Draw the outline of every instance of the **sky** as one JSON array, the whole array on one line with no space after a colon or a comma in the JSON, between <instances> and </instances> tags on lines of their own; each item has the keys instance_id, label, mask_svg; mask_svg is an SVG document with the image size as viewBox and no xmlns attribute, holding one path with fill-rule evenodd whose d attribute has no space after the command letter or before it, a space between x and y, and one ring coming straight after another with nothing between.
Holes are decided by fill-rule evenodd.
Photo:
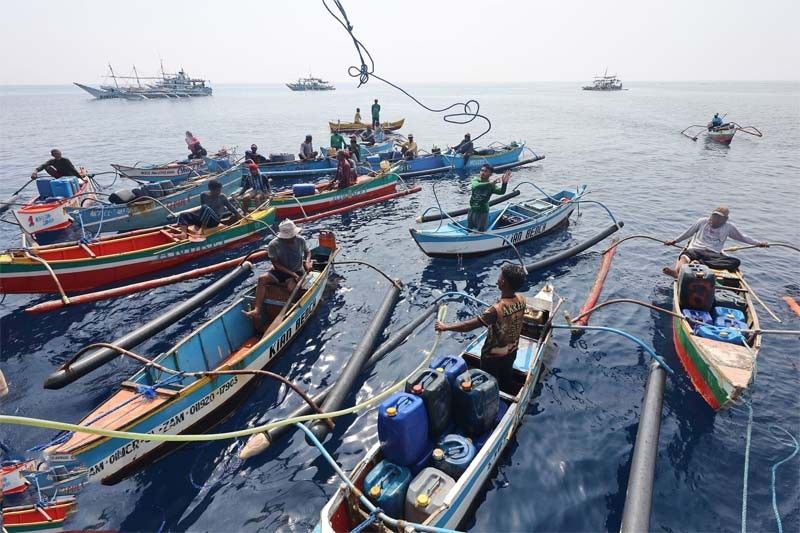
<instances>
[{"instance_id":1,"label":"sky","mask_svg":"<svg viewBox=\"0 0 800 533\"><path fill-rule=\"evenodd\" d=\"M407 83L461 82L488 83L589 80L607 67L626 81L751 80L800 80L800 1L794 0L547 0L459 0L342 0L357 35L375 57L377 73L392 80ZM282 83L310 73L339 83L347 79L347 67L358 62L352 42L343 28L327 13L320 0L135 1L89 0L7 0L0 21L0 85L99 83L110 62L118 73L131 73L134 63L140 75L155 74L162 58L167 71L183 67L192 75L207 78L214 83Z\"/></svg>"}]
</instances>

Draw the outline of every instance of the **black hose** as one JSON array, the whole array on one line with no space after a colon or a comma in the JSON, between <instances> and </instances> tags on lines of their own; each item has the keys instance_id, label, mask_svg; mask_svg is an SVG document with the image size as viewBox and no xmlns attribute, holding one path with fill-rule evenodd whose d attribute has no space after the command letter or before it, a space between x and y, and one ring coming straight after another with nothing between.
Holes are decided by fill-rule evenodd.
<instances>
[{"instance_id":1,"label":"black hose","mask_svg":"<svg viewBox=\"0 0 800 533\"><path fill-rule=\"evenodd\" d=\"M208 286L196 295L153 320L111 343L124 349L131 349L163 330L203 304L208 300L220 292L243 273L249 274L252 270L252 263L244 262L227 274ZM80 350L75 356L46 378L44 384L44 389L60 389L118 357L118 351L108 348L96 349L84 356L85 349Z\"/></svg>"},{"instance_id":2,"label":"black hose","mask_svg":"<svg viewBox=\"0 0 800 533\"><path fill-rule=\"evenodd\" d=\"M586 241L580 244L549 257L525 266L527 273L530 274L535 271L543 269L573 256L593 246L607 237L620 229L624 226L624 222L620 220L617 224L613 224L601 232L592 237Z\"/></svg>"}]
</instances>

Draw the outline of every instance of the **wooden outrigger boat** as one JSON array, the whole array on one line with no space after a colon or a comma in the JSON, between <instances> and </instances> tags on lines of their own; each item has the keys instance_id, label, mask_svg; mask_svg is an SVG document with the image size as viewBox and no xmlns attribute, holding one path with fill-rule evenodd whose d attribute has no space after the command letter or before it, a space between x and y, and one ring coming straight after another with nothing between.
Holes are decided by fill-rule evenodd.
<instances>
[{"instance_id":1,"label":"wooden outrigger boat","mask_svg":"<svg viewBox=\"0 0 800 533\"><path fill-rule=\"evenodd\" d=\"M462 154L450 153L443 153L442 156L446 163L451 166L456 170L474 170L485 164L496 166L510 164L518 161L526 144L513 142L508 145L498 145L494 144L484 149L478 149L466 159Z\"/></svg>"},{"instance_id":2,"label":"wooden outrigger boat","mask_svg":"<svg viewBox=\"0 0 800 533\"><path fill-rule=\"evenodd\" d=\"M499 250L506 249L540 237L567 222L585 191L586 185L574 192L565 190L550 196L518 203L512 202L500 209L494 209L489 211L489 222L486 232L481 233L467 229L467 218L463 217L445 224L440 221L439 226L433 229L409 229L412 237L423 252L430 257L463 257L483 255Z\"/></svg>"},{"instance_id":3,"label":"wooden outrigger boat","mask_svg":"<svg viewBox=\"0 0 800 533\"><path fill-rule=\"evenodd\" d=\"M204 174L224 171L232 167L231 155L225 152L200 159L192 159L161 164L147 164L130 166L118 164L110 164L120 175L137 181L156 182L168 180L176 183Z\"/></svg>"},{"instance_id":4,"label":"wooden outrigger boat","mask_svg":"<svg viewBox=\"0 0 800 533\"><path fill-rule=\"evenodd\" d=\"M425 511L428 516L422 525L452 529L457 528L476 499L493 470L500 460L503 451L519 427L526 413L543 365L543 353L552 335L551 321L556 315L558 306L552 286L547 284L533 299L529 299L523 331L513 368L513 390L500 390L500 401L507 409L494 426L484 443L451 489L441 499L442 505L432 509L434 499L430 498L431 503ZM358 500L358 496L343 483L321 511L320 521L315 531L326 533L351 531L365 520L370 514ZM356 466L349 478L362 493L366 476L383 458L380 443L373 446ZM485 332L467 345L462 355L469 368L479 368L481 349L486 337Z\"/></svg>"},{"instance_id":5,"label":"wooden outrigger boat","mask_svg":"<svg viewBox=\"0 0 800 533\"><path fill-rule=\"evenodd\" d=\"M34 461L10 461L0 463L0 485L2 495L5 496L25 492L30 484L30 482L24 474L28 471L35 470L36 466Z\"/></svg>"},{"instance_id":6,"label":"wooden outrigger boat","mask_svg":"<svg viewBox=\"0 0 800 533\"><path fill-rule=\"evenodd\" d=\"M391 195L397 192L398 176L394 174L387 174L382 176L362 176L358 177L356 184L344 189L336 189L328 190L328 183L323 183L316 185L316 193L306 196L294 196L291 189L279 192L274 195L271 204L276 210L277 219L288 218L304 218L310 215Z\"/></svg>"},{"instance_id":7,"label":"wooden outrigger boat","mask_svg":"<svg viewBox=\"0 0 800 533\"><path fill-rule=\"evenodd\" d=\"M272 179L291 178L311 178L335 174L338 166L338 162L335 157L327 157L314 160L306 161L297 160L269 163L263 163L259 165L259 171ZM376 143L372 146L364 145L360 145L361 154L363 158L370 156L378 157L382 154L391 150L393 146L393 142Z\"/></svg>"},{"instance_id":8,"label":"wooden outrigger boat","mask_svg":"<svg viewBox=\"0 0 800 533\"><path fill-rule=\"evenodd\" d=\"M335 122L329 121L329 126L332 133L338 131L341 133L354 133L366 130L371 124L364 123L344 122L337 121ZM391 122L385 122L381 123L381 128L385 131L395 131L401 129L404 124L404 119Z\"/></svg>"},{"instance_id":9,"label":"wooden outrigger boat","mask_svg":"<svg viewBox=\"0 0 800 533\"><path fill-rule=\"evenodd\" d=\"M724 409L730 406L740 398L752 379L761 343L761 334L745 332L739 336L736 329L723 329L719 338L730 337L724 340L703 337L697 334L697 325L684 318L673 317L673 342L679 358L693 385L697 391L714 410ZM744 315L748 330L758 330L760 326L754 305L741 273L718 270L713 270L717 290L727 290L739 295L744 302ZM683 316L684 312L680 306L679 284L676 280L673 286L673 311ZM740 342L731 342L738 338Z\"/></svg>"},{"instance_id":10,"label":"wooden outrigger boat","mask_svg":"<svg viewBox=\"0 0 800 533\"><path fill-rule=\"evenodd\" d=\"M247 217L228 225L223 224L204 230L201 241L184 235L174 226L135 231L101 238L87 244L79 242L10 250L0 253L0 294L72 292L87 290L169 268L193 259L256 239L268 231L275 218L275 208L267 208L250 213Z\"/></svg>"},{"instance_id":11,"label":"wooden outrigger boat","mask_svg":"<svg viewBox=\"0 0 800 533\"><path fill-rule=\"evenodd\" d=\"M734 122L729 122L716 127L709 123L705 126L699 125L693 125L684 129L681 134L695 141L704 133L708 139L724 145L729 145L732 141L737 131L758 137L764 136L755 126L742 126Z\"/></svg>"},{"instance_id":12,"label":"wooden outrigger boat","mask_svg":"<svg viewBox=\"0 0 800 533\"><path fill-rule=\"evenodd\" d=\"M13 533L28 533L42 531L54 532L62 530L63 524L68 516L76 511L76 501L75 496L56 497L53 501L40 502L35 504L7 507L3 507L0 511L2 518L0 522L4 532Z\"/></svg>"},{"instance_id":13,"label":"wooden outrigger boat","mask_svg":"<svg viewBox=\"0 0 800 533\"><path fill-rule=\"evenodd\" d=\"M322 233L320 246L311 250L314 267L306 276L296 301L289 301L290 293L282 286L269 286L263 310L267 327L263 335L255 330L252 320L243 313L252 306L255 295L255 287L168 350L155 358L154 362L173 371L192 372L263 369L276 359L298 334L323 299L324 290L332 270L336 247L332 233ZM212 426L227 416L248 390L259 381L259 376L248 374L185 375L167 372L157 367L145 367L120 385L120 389L79 423L84 426L143 433L166 434L198 433ZM44 453L50 465L78 462L89 469L89 480L99 480L105 484L115 484L177 447L175 443L125 440L75 432L67 441L47 448Z\"/></svg>"},{"instance_id":14,"label":"wooden outrigger boat","mask_svg":"<svg viewBox=\"0 0 800 533\"><path fill-rule=\"evenodd\" d=\"M148 228L168 224L171 211L183 211L200 205L200 195L207 190L208 180L215 179L221 183L223 194L230 195L239 189L241 184L242 168L238 166L220 174L208 175L195 179L190 179L176 186L174 192L161 196L151 196L139 197L123 204L96 203L88 207L66 208L67 213L73 220L73 226L93 234L99 232L121 232Z\"/></svg>"},{"instance_id":15,"label":"wooden outrigger boat","mask_svg":"<svg viewBox=\"0 0 800 533\"><path fill-rule=\"evenodd\" d=\"M49 181L75 180L76 187L71 190L71 196L56 194L44 197L41 194L28 202L20 208L11 210L23 232L30 235L34 235L46 232L53 232L65 229L72 224L72 220L67 211L68 207L80 207L86 200L93 201L95 197L95 192L92 180L74 177Z\"/></svg>"}]
</instances>

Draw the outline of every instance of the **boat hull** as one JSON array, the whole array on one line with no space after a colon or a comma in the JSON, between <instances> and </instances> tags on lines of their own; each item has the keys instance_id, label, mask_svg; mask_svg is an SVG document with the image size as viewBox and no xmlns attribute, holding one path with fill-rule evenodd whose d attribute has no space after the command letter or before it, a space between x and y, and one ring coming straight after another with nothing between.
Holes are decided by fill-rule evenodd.
<instances>
[{"instance_id":1,"label":"boat hull","mask_svg":"<svg viewBox=\"0 0 800 533\"><path fill-rule=\"evenodd\" d=\"M207 182L213 177L209 177L196 180L196 186L155 200L140 200L121 205L107 204L99 204L87 209L67 208L67 213L74 220L73 225L79 228L83 226L84 230L91 233L101 232L121 232L148 228L168 224L170 220L171 211L176 212L200 206L200 195L207 190ZM240 189L242 170L238 167L220 175L212 176L222 184L224 194L229 195Z\"/></svg>"},{"instance_id":2,"label":"boat hull","mask_svg":"<svg viewBox=\"0 0 800 533\"><path fill-rule=\"evenodd\" d=\"M241 401L251 387L259 382L259 376L243 375L221 375L199 379L162 404L152 407L137 419L124 427L125 431L155 434L195 433L213 426L231 413L233 407ZM100 437L70 450L70 441L62 445L46 450L45 454L50 464L79 462L88 468L89 480L99 480L105 484L115 484L178 447L180 443L170 443L104 438ZM330 262L318 275L317 279L279 326L250 346L244 356L231 362L222 362L222 368L243 369L264 369L286 349L318 307L324 296L324 290L332 268ZM248 303L247 298L241 298L177 345L188 343L205 328L213 335L215 326L227 338L229 328L236 329L235 320L250 320L242 315ZM104 410L102 404L95 413L89 415L82 423L97 417L96 413Z\"/></svg>"},{"instance_id":3,"label":"boat hull","mask_svg":"<svg viewBox=\"0 0 800 533\"><path fill-rule=\"evenodd\" d=\"M134 180L155 183L169 180L176 184L186 180L193 176L197 177L206 174L228 170L232 164L230 156L222 156L220 157L208 157L163 165L150 165L142 167L115 164L111 165L119 174Z\"/></svg>"},{"instance_id":4,"label":"boat hull","mask_svg":"<svg viewBox=\"0 0 800 533\"><path fill-rule=\"evenodd\" d=\"M91 201L95 199L93 186L91 180L85 180L78 192L75 196L56 202L44 204L35 204L31 201L21 208L12 211L21 229L26 233L30 235L59 231L67 228L72 224L72 220L66 208L77 208L87 199Z\"/></svg>"},{"instance_id":5,"label":"boat hull","mask_svg":"<svg viewBox=\"0 0 800 533\"><path fill-rule=\"evenodd\" d=\"M274 220L274 209L257 213L257 221L242 221L231 226L220 226L207 233L204 241L196 242L186 239L173 242L161 243L136 251L116 253L108 256L91 257L87 253L83 259L49 260L49 264L66 292L84 291L166 269L197 258L258 239L268 231L268 227ZM10 294L31 293L58 293L58 288L48 270L40 262L6 253L0 255L0 293ZM128 237L124 234L116 237L120 243L120 249L124 249L123 243ZM138 236L133 236L131 246L137 246ZM75 249L75 245L67 245L61 248ZM162 230L156 229L152 232L156 234ZM96 244L90 242L89 249ZM103 245L114 239L98 244Z\"/></svg>"},{"instance_id":6,"label":"boat hull","mask_svg":"<svg viewBox=\"0 0 800 533\"><path fill-rule=\"evenodd\" d=\"M372 125L371 124L346 122L329 122L329 125L331 132L351 133L365 130ZM400 120L391 122L385 122L381 123L381 128L385 131L393 131L403 128L405 118Z\"/></svg>"},{"instance_id":7,"label":"boat hull","mask_svg":"<svg viewBox=\"0 0 800 533\"><path fill-rule=\"evenodd\" d=\"M338 208L395 193L398 180L396 175L390 174L382 177L370 178L361 178L359 183L346 189L329 191L303 197L276 197L271 205L276 208L276 218L297 218Z\"/></svg>"},{"instance_id":8,"label":"boat hull","mask_svg":"<svg viewBox=\"0 0 800 533\"><path fill-rule=\"evenodd\" d=\"M558 206L545 216L494 231L490 230L482 234L471 233L450 223L433 230L423 230L409 229L411 236L422 251L428 256L438 258L454 258L485 255L500 250L510 248L512 244L516 246L540 237L558 228L566 223L578 204L570 201ZM563 191L553 197L579 200L583 190L578 193ZM463 227L467 227L467 218L461 218L456 221Z\"/></svg>"},{"instance_id":9,"label":"boat hull","mask_svg":"<svg viewBox=\"0 0 800 533\"><path fill-rule=\"evenodd\" d=\"M728 145L731 143L736 132L736 128L726 128L728 129L716 130L709 130L707 133L708 138L714 141L724 145Z\"/></svg>"},{"instance_id":10,"label":"boat hull","mask_svg":"<svg viewBox=\"0 0 800 533\"><path fill-rule=\"evenodd\" d=\"M472 155L465 161L464 156L460 154L442 154L444 161L456 170L473 170L479 168L485 164L496 166L514 163L518 160L524 148L523 144L508 150L489 155Z\"/></svg>"},{"instance_id":11,"label":"boat hull","mask_svg":"<svg viewBox=\"0 0 800 533\"><path fill-rule=\"evenodd\" d=\"M35 505L29 505L10 507L5 507L1 510L2 518L0 525L10 533L17 533L41 531L60 531L67 516L76 511L76 501L74 496L59 497L53 502L48 502L41 509Z\"/></svg>"}]
</instances>

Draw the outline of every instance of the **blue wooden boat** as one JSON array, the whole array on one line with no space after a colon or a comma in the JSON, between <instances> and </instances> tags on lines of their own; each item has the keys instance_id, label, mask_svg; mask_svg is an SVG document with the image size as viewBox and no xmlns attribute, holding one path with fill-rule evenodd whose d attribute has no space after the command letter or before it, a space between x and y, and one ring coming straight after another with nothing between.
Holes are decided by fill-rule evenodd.
<instances>
[{"instance_id":1,"label":"blue wooden boat","mask_svg":"<svg viewBox=\"0 0 800 533\"><path fill-rule=\"evenodd\" d=\"M222 172L230 168L233 164L230 154L226 153L200 159L193 159L162 164L137 164L133 166L110 164L120 175L141 182L158 182L169 180L175 183L206 174Z\"/></svg>"},{"instance_id":2,"label":"blue wooden boat","mask_svg":"<svg viewBox=\"0 0 800 533\"><path fill-rule=\"evenodd\" d=\"M298 179L311 178L330 175L335 173L338 165L338 163L335 157L328 157L309 161L302 161L298 160L259 164L259 171L272 179L291 178ZM360 145L362 158L374 156L390 151L393 146L393 141L377 144L372 146ZM359 167L363 174L367 170Z\"/></svg>"},{"instance_id":3,"label":"blue wooden boat","mask_svg":"<svg viewBox=\"0 0 800 533\"><path fill-rule=\"evenodd\" d=\"M450 165L456 170L474 170L487 163L493 166L505 165L518 161L526 144L513 142L508 145L502 145L494 143L488 147L483 149L478 149L465 161L463 155L450 152L442 155L446 163Z\"/></svg>"},{"instance_id":4,"label":"blue wooden boat","mask_svg":"<svg viewBox=\"0 0 800 533\"><path fill-rule=\"evenodd\" d=\"M176 212L200 206L200 194L208 190L207 184L210 179L217 179L222 185L224 194L230 195L241 187L242 168L238 166L220 174L188 180L177 186L174 193L152 199L147 197L141 197L124 204L102 204L98 203L85 207L74 207L65 209L73 221L72 226L79 231L81 227L88 233L129 231L154 227L170 223L170 211Z\"/></svg>"},{"instance_id":5,"label":"blue wooden boat","mask_svg":"<svg viewBox=\"0 0 800 533\"><path fill-rule=\"evenodd\" d=\"M529 298L518 349L513 367L513 381L511 389L500 389L501 412L505 411L488 434L479 438L483 443L466 469L451 488L444 494L439 493L440 487L432 487L428 506L418 514L427 515L422 525L456 530L480 494L498 462L502 460L502 454L526 415L529 404L542 369L544 352L552 333L551 322L556 316L560 302L556 302L553 287L548 283L533 299ZM359 500L359 495L344 484L340 484L339 488L321 511L320 520L315 530L324 533L350 531L363 523L370 513ZM380 444L376 442L356 466L348 478L362 492L367 474L383 459ZM486 338L485 332L467 345L461 355L470 368L479 368L481 349Z\"/></svg>"},{"instance_id":6,"label":"blue wooden boat","mask_svg":"<svg viewBox=\"0 0 800 533\"><path fill-rule=\"evenodd\" d=\"M542 236L565 222L576 208L587 186L583 186L574 192L565 190L553 195L518 203L510 202L502 208L490 210L487 231L483 233L467 230L467 217L455 219L431 229L410 229L411 236L426 255L433 257L458 257L483 255L499 250L508 248Z\"/></svg>"},{"instance_id":7,"label":"blue wooden boat","mask_svg":"<svg viewBox=\"0 0 800 533\"><path fill-rule=\"evenodd\" d=\"M403 178L408 178L446 173L454 171L453 166L448 162L444 158L441 154L424 154L410 160L406 160L401 157L387 159L392 167L392 172ZM372 170L376 171L380 170L380 165L383 155L369 156L366 160Z\"/></svg>"},{"instance_id":8,"label":"blue wooden boat","mask_svg":"<svg viewBox=\"0 0 800 533\"><path fill-rule=\"evenodd\" d=\"M266 333L256 332L252 320L242 312L251 307L255 294L255 287L168 350L156 357L153 362L170 369L185 372L262 369L280 356L310 318L322 300L336 250L332 234L325 232L325 244L312 249L314 268L307 275L295 302L289 302L290 293L282 286L270 286L262 311L267 325ZM120 385L119 390L95 409L79 423L84 426L156 434L196 433L205 430L227 416L251 387L261 380L252 374L220 374L202 377L178 375L147 366ZM176 445L162 442L146 442L104 437L75 432L65 436L43 452L50 466L80 464L88 469L89 479L112 485L127 477L171 451Z\"/></svg>"}]
</instances>

